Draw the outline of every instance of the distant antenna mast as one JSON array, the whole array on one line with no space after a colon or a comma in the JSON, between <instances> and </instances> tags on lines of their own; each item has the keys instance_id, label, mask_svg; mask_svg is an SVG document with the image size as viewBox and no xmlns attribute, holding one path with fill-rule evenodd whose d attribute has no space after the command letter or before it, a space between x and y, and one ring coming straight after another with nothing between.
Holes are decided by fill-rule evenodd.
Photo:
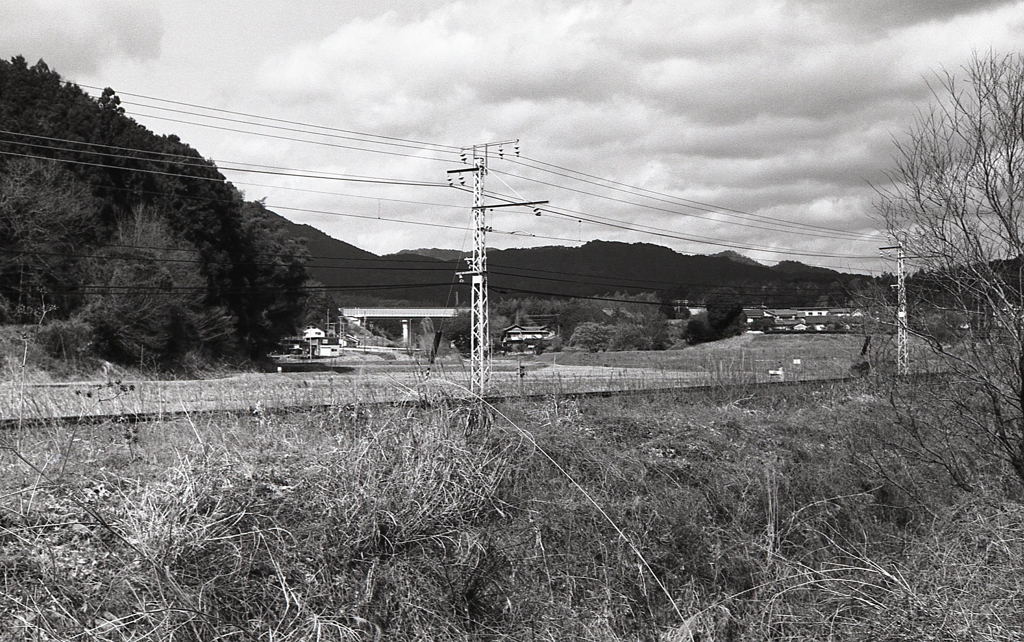
<instances>
[{"instance_id":1,"label":"distant antenna mast","mask_svg":"<svg viewBox=\"0 0 1024 642\"><path fill-rule=\"evenodd\" d=\"M536 206L545 204L549 201L525 202L509 202L484 205L484 181L487 171L489 152L491 148L498 148L499 157L504 157L504 146L513 144L516 156L519 156L519 140L515 139L472 146L472 167L448 170L449 182L452 186L451 175L473 172L473 207L474 246L472 258L467 260L470 268L458 275L471 277L471 378L470 389L473 394L481 397L485 396L490 374L489 309L487 279L486 233L491 230L486 223L486 210L502 207L523 206ZM463 153L463 162L470 160Z\"/></svg>"}]
</instances>

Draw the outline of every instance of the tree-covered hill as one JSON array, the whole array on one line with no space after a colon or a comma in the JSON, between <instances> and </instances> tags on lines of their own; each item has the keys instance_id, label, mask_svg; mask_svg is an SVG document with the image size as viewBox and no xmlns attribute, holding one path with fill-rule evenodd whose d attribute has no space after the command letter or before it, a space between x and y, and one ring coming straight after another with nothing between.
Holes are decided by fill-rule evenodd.
<instances>
[{"instance_id":1,"label":"tree-covered hill","mask_svg":"<svg viewBox=\"0 0 1024 642\"><path fill-rule=\"evenodd\" d=\"M871 278L788 261L769 268L732 252L710 256L681 254L667 247L645 243L591 241L579 247L552 246L488 251L489 283L493 299L532 297L604 297L619 293L629 295L654 294L663 301L688 299L696 304L724 294L744 305L778 307L815 305L826 306L851 306L855 295ZM378 257L306 226L288 225L289 233L306 241L314 257L308 267L317 280L335 289L352 291L359 287L364 296L407 299L438 304L452 303L456 292L462 301L469 300L468 284L456 282L453 275L467 266L456 251L429 249L409 251Z\"/></svg>"},{"instance_id":2,"label":"tree-covered hill","mask_svg":"<svg viewBox=\"0 0 1024 642\"><path fill-rule=\"evenodd\" d=\"M300 243L283 233L276 217L257 202L247 202L209 160L174 136L158 136L126 116L115 93L107 88L97 100L63 79L42 61L30 67L22 57L0 62L0 323L59 323L61 338L113 361L169 366L190 356L259 357L282 335L291 331L302 313L307 253Z\"/></svg>"}]
</instances>

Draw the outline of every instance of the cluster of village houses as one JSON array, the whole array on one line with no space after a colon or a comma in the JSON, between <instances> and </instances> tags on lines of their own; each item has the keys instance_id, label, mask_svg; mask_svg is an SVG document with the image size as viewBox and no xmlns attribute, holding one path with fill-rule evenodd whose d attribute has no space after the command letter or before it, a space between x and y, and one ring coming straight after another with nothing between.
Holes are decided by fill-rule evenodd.
<instances>
[{"instance_id":1,"label":"cluster of village houses","mask_svg":"<svg viewBox=\"0 0 1024 642\"><path fill-rule=\"evenodd\" d=\"M367 340L348 330L366 326L368 318L401 318L403 322L403 346L411 346L409 327L412 320L420 318L454 316L454 309L439 312L435 309L422 308L388 309L341 310L342 322L328 323L325 330L316 325L306 326L301 335L285 339L281 345L281 352L288 355L310 358L339 356L347 349L359 348L368 349ZM863 313L860 309L827 307L781 308L744 308L749 331L771 333L849 332L858 328L863 320ZM549 325L532 325L514 324L502 330L501 345L505 351L519 351L549 344L558 336L556 330ZM696 307L688 309L693 314L704 312L703 308ZM381 345L373 349L385 349Z\"/></svg>"},{"instance_id":2,"label":"cluster of village houses","mask_svg":"<svg viewBox=\"0 0 1024 642\"><path fill-rule=\"evenodd\" d=\"M760 308L743 308L747 319L747 325L750 330L766 332L848 332L859 327L864 317L862 310L851 308L808 307L792 309L758 307Z\"/></svg>"}]
</instances>

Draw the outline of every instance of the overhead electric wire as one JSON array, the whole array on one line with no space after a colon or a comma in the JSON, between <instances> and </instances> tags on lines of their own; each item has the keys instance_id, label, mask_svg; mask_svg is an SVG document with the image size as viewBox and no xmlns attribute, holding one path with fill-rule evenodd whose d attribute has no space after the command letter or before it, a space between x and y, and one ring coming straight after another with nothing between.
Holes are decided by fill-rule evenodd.
<instances>
[{"instance_id":1,"label":"overhead electric wire","mask_svg":"<svg viewBox=\"0 0 1024 642\"><path fill-rule=\"evenodd\" d=\"M877 255L853 255L818 252L805 252L788 248L726 242L714 238L697 235L685 235L666 229L630 223L616 219L589 214L580 211L546 205L534 208L535 215L539 216L544 212L565 218L636 232L702 244L715 245L732 249L740 249L774 254L857 260L877 260ZM497 199L503 203L514 203L516 199L500 193L486 192L486 196ZM582 243L582 239L574 239L563 237L542 237L557 240ZM521 231L509 233L530 236L536 236L528 232ZM824 266L811 266L841 269L849 269L848 267Z\"/></svg>"},{"instance_id":2,"label":"overhead electric wire","mask_svg":"<svg viewBox=\"0 0 1024 642\"><path fill-rule=\"evenodd\" d=\"M540 281L636 289L647 287L662 289L688 286L701 288L714 287L712 283L674 280L637 279L596 274L505 265L492 263L488 272L494 275ZM245 266L265 266L288 267L279 263L263 261L232 262L150 256L130 256L102 253L106 250L145 250L194 254L199 252L192 248L125 245L108 245L97 248L97 253L85 254L8 249L0 249L0 254L15 254L37 256L57 256L69 258L167 263ZM374 271L419 272L449 272L454 276L458 269L451 266L455 261L444 261L437 259L415 259L352 257L339 257L287 254L273 254L277 258L300 258L315 261L378 263L399 263L403 265L384 267L380 266L354 267L350 265L305 265L305 268ZM757 285L728 284L724 286L742 294L765 295L764 288L770 287L772 294L788 293L795 295L805 294L805 288L783 286L774 281ZM557 276L538 276L508 272L503 270L517 270ZM584 279L570 279L565 276L578 276ZM418 264L414 268L408 264Z\"/></svg>"},{"instance_id":3,"label":"overhead electric wire","mask_svg":"<svg viewBox=\"0 0 1024 642\"><path fill-rule=\"evenodd\" d=\"M572 279L556 276L529 276L494 270L490 270L490 274L513 277L521 279L557 283L597 286L612 288L629 288L635 290L641 289L662 291L684 287L700 289L724 287L742 296L757 296L763 298L768 295L777 296L799 296L807 294L807 289L799 286L782 286L777 282L764 282L757 284L711 283L707 282L677 281L650 281L649 286L657 285L662 287L646 287L628 283L623 281L639 281L635 279L618 279L606 277L600 280L586 280ZM492 284L492 287L499 289L505 286Z\"/></svg>"},{"instance_id":4,"label":"overhead electric wire","mask_svg":"<svg viewBox=\"0 0 1024 642\"><path fill-rule=\"evenodd\" d=\"M559 216L630 231L636 231L681 240L722 246L732 249L741 249L787 255L795 255L822 258L877 259L875 255L867 256L843 255L814 252L801 252L794 250L718 241L712 238L641 229L634 226L603 220L599 217L568 209L568 214L561 212L562 208L545 207L542 211ZM218 182L226 180L222 177L196 176L142 168L129 168L77 160L15 153L0 150L0 155L20 157L53 162L60 162L125 171L131 171L182 178L188 178ZM333 175L327 176L305 175L258 170L240 170L256 173L281 175L351 182L379 184L439 187L449 187L444 183L428 183L360 176ZM280 205L266 205L275 209L316 214L385 221L415 225L464 230L465 226L458 226L396 218L355 214ZM562 237L555 237L526 232L530 237L573 242L578 241ZM520 231L507 231L492 229L494 233L516 236L525 235ZM196 165L201 168L219 172L217 166L205 165ZM51 150L78 153L82 151L57 148ZM125 155L123 159L140 160ZM491 195L498 198L508 198L501 195Z\"/></svg>"},{"instance_id":5,"label":"overhead electric wire","mask_svg":"<svg viewBox=\"0 0 1024 642\"><path fill-rule=\"evenodd\" d=\"M72 294L82 296L97 296L122 293L127 294L137 294L181 292L210 293L224 295L312 292L366 292L431 288L449 288L454 284L450 281L432 281L417 283L399 283L344 285L305 285L293 287L235 286L211 288L207 285L187 286L154 286L134 284L125 285L113 284L84 284L50 283L46 285L47 289L57 293ZM518 293L562 299L592 300L664 307L671 304L665 301L649 301L609 296L577 294L508 286L491 286L489 289L502 294ZM746 296L763 295L763 292L750 292ZM799 292L790 296L800 296ZM741 296L745 296L742 292L737 292Z\"/></svg>"},{"instance_id":6,"label":"overhead electric wire","mask_svg":"<svg viewBox=\"0 0 1024 642\"><path fill-rule=\"evenodd\" d=\"M713 208L717 212L730 212L736 215L743 215L756 220L763 220L778 224L774 227L767 227L760 225L754 225L747 223L739 223L732 221L725 221L726 223L739 225L773 232L784 231L791 233L807 235L813 235L817 237L826 236L833 238L847 240L864 241L861 235L810 224L805 224L786 222L779 223L766 217L760 217L727 208ZM585 191L575 189L509 173L508 175L513 176L527 180L535 181L561 189L565 189L596 197L652 209L691 216L694 216L689 213L670 210L649 205L625 200ZM625 185L614 181L610 181L572 170L549 164L546 165L592 178L623 186ZM745 246L738 249L760 250L778 253L787 253L784 249L770 248L759 248L755 246ZM691 203L697 203L701 206L710 205L686 199L679 199L675 197L675 201L669 201L662 197L667 196L656 193L654 194L658 194L658 199L667 202L688 201ZM602 186L601 184L589 180L581 179L557 172L552 173L577 180L583 180L592 184ZM706 242L711 237L693 237L692 242ZM820 253L801 253L800 256L820 256ZM641 188L636 188L632 186L627 186L638 191L654 192ZM632 231L646 233L648 230L638 229L634 227ZM266 135L259 132L250 132L246 131L242 133L247 133L255 135ZM210 116L207 114L198 114L201 116L211 118L224 118ZM246 113L246 117L257 118L262 117ZM198 105L186 104L191 107L202 109L204 108ZM452 151L460 148L449 146ZM307 141L299 139L302 142L309 142L316 143L316 141ZM618 187L614 187L620 191L627 191ZM533 162L542 162L532 159L527 159ZM645 198L655 198L650 196L642 195ZM798 254L794 252L787 252L796 256ZM172 110L180 113L185 110ZM232 171L231 168L223 168L227 171ZM238 122L236 119L224 119L233 121ZM849 257L852 258L865 258L863 257ZM158 109L166 109L164 108L154 107ZM522 164L525 166L531 166L527 164ZM423 158L418 156L415 158Z\"/></svg>"},{"instance_id":7,"label":"overhead electric wire","mask_svg":"<svg viewBox=\"0 0 1024 642\"><path fill-rule=\"evenodd\" d=\"M602 187L668 203L679 204L709 213L717 213L753 219L777 226L800 228L846 235L848 231L807 223L785 220L676 196L604 178L526 157L505 159L516 164ZM527 161L585 177L581 178L537 166L523 161Z\"/></svg>"},{"instance_id":8,"label":"overhead electric wire","mask_svg":"<svg viewBox=\"0 0 1024 642\"><path fill-rule=\"evenodd\" d=\"M209 111L253 118L291 125L308 127L346 134L361 136L372 139L380 139L432 147L459 152L464 148L445 144L428 142L384 135L361 132L333 127L253 114L237 111L206 106L185 102L127 92L114 92L118 97L126 96ZM105 88L83 84L79 84L78 86L105 92Z\"/></svg>"},{"instance_id":9,"label":"overhead electric wire","mask_svg":"<svg viewBox=\"0 0 1024 642\"><path fill-rule=\"evenodd\" d=\"M794 256L814 256L828 258L865 259L878 259L877 255L851 255L831 253L807 252L786 248L725 242L714 238L700 235L683 235L672 230L623 221L613 218L590 214L575 210L547 205L534 208L536 215L545 212L570 219L632 231L701 243L721 246L733 249L742 249ZM510 196L494 192L487 192L486 196L498 199L505 203L513 203L517 199Z\"/></svg>"},{"instance_id":10,"label":"overhead electric wire","mask_svg":"<svg viewBox=\"0 0 1024 642\"><path fill-rule=\"evenodd\" d=\"M449 225L433 222L416 221L397 218L329 211L316 209L269 204L264 204L268 209L301 212L312 214L374 220L447 229L454 229L465 230L465 226ZM533 238L577 242L576 239L544 235L519 231L508 231L497 229L491 229L491 233L513 236L520 236L527 235ZM63 159L55 159L47 157L39 157L0 151L0 155L7 155L25 157L58 162L67 162L104 167L108 166ZM205 197L193 197L185 195L177 195L177 197L197 200L227 202L233 202L223 199L212 199ZM111 187L110 189L152 194L162 194L148 190L132 190L128 188L121 188ZM177 174L147 170L138 170L127 168L117 168L174 176L184 176ZM841 255L816 255L837 258L858 258ZM733 245L737 249L758 249L743 246ZM829 266L813 265L809 267L824 267L830 270ZM197 177L206 180L220 180L211 178ZM776 252L772 249L763 251ZM678 235L672 238L683 238ZM860 257L864 258L877 258L875 257Z\"/></svg>"},{"instance_id":11,"label":"overhead electric wire","mask_svg":"<svg viewBox=\"0 0 1024 642\"><path fill-rule=\"evenodd\" d=\"M699 235L682 235L666 229L626 222L611 218L585 214L581 212L570 210L558 211L562 208L547 207L544 211L567 218L571 218L581 221L585 220L589 223L607 226L628 231L682 240L695 243L715 245L732 249L739 249L785 255L825 258L842 258L854 260L878 259L874 256L842 255L834 253L797 251L787 248L764 246L742 243L731 243L712 237L707 237ZM337 175L331 176L308 174L302 174L291 171L278 172L265 170L258 170L224 166L215 170L257 173L302 178L311 178L341 180L352 182L363 182L417 186L444 186L440 183L406 181L368 177ZM527 180L538 182L561 189L566 189L600 198L651 208L651 205L639 204L624 200L562 186L514 174L506 173L506 175L518 177ZM505 234L522 236L526 235L530 237L572 242L582 242L582 239L573 239L541 235L522 231L504 232ZM216 112L227 113L233 113L229 110L221 110L192 104L153 98L153 100L175 104L179 104L200 109L209 109ZM452 146L442 146L438 144L430 144L404 139L383 136L379 138L445 147L453 152L463 149ZM292 122L239 112L234 112L247 117L262 118L273 121ZM280 138L266 133L245 131L244 133L260 136L268 136ZM348 130L335 130L371 137L377 137L377 135L359 133ZM167 175L176 176L172 173L156 172L150 170L134 169L138 171L157 173L163 173ZM415 224L422 223L397 219L393 221ZM294 139L300 142L309 142L318 144L318 141L309 141L302 139ZM220 118L204 114L199 115L211 118ZM80 161L66 161L82 164L88 164ZM361 216L357 217L371 219L376 217ZM318 127L314 125L299 124L303 126ZM360 151L369 151L362 148L356 148ZM129 169L127 168L110 167L114 169ZM252 123L258 126L263 126L258 123ZM664 208L653 208L669 211ZM288 208L279 206L281 210ZM780 231L775 228L770 231ZM414 158L423 158L421 155ZM8 156L14 154L7 152ZM327 213L314 211L314 213ZM759 226L751 226L763 229ZM102 167L109 167L102 165L98 165Z\"/></svg>"},{"instance_id":12,"label":"overhead electric wire","mask_svg":"<svg viewBox=\"0 0 1024 642\"><path fill-rule=\"evenodd\" d=\"M401 290L419 288L450 287L450 280L424 283L400 284L322 285L306 285L295 287L239 287L211 288L207 285L197 286L150 286L134 284L129 285L97 284L82 285L78 284L47 284L47 288L56 288L63 292L79 294L85 296L106 294L110 292L143 293L192 292L210 292L218 294L255 294L303 292L337 291L341 292L358 291Z\"/></svg>"},{"instance_id":13,"label":"overhead electric wire","mask_svg":"<svg viewBox=\"0 0 1024 642\"><path fill-rule=\"evenodd\" d=\"M116 154L95 149L79 149L16 141L0 140L0 143L7 143L24 147L29 147L73 154L83 154L100 155L106 157L157 163L173 163L184 166L227 171L253 171L234 167L239 166L269 170L277 172L311 172L310 170L222 159L205 159L201 157L125 147L105 145L52 137L41 136L4 130L0 130L0 134L26 137L60 143L80 145L140 154L168 157L176 160L167 160L167 158L149 158L127 154ZM337 173L312 170L318 177L347 176Z\"/></svg>"},{"instance_id":14,"label":"overhead electric wire","mask_svg":"<svg viewBox=\"0 0 1024 642\"><path fill-rule=\"evenodd\" d=\"M667 203L678 204L710 213L715 213L744 218L766 223L768 227L730 221L720 222L771 231L833 238L839 240L869 241L859 234L812 224L786 221L702 202L669 195L611 180L530 158L526 158L527 163L510 157L506 159L511 162L582 182ZM377 141L365 141L366 137L378 137L378 135L326 127L214 108L145 96L135 95L146 99L241 116L307 127L337 131L364 137L338 136L342 138L382 144ZM596 197L661 211L688 216L696 216L691 213L661 208L558 185L519 175L508 173L508 175L531 181ZM170 108L147 105L140 106L213 119L217 119L266 127L270 125ZM426 149L424 145L446 148L449 153L456 153L464 148L391 137L382 137L389 140L400 141L402 146ZM322 135L322 132L284 127L277 127L284 130ZM149 115L151 117L203 126L207 125ZM258 132L234 130L250 134L284 138ZM321 142L302 139L290 139L295 141L317 144ZM529 164L535 163L560 170L559 172ZM361 148L354 148L360 151L381 151ZM562 172L569 172L580 175L574 176ZM414 158L425 158L421 156L408 155Z\"/></svg>"},{"instance_id":15,"label":"overhead electric wire","mask_svg":"<svg viewBox=\"0 0 1024 642\"><path fill-rule=\"evenodd\" d=\"M694 217L692 213L636 202L560 185L534 178L530 178L517 174L489 168L489 172L529 181L544 185L614 202L666 213L683 215ZM838 235L819 232L788 230L782 230L775 227L768 227L732 221L719 221L723 223L749 228L775 232L783 232L808 236L833 238L838 240L859 241L867 241L854 233L845 233Z\"/></svg>"},{"instance_id":16,"label":"overhead electric wire","mask_svg":"<svg viewBox=\"0 0 1024 642\"><path fill-rule=\"evenodd\" d=\"M455 204L392 198L376 196L365 194L357 194L283 186L279 186L239 181L232 181L233 184L250 187L258 187L275 190L292 191L303 193L316 194L328 196L336 196L344 198L354 198L386 202L428 206L462 210L466 209L464 205L457 205Z\"/></svg>"},{"instance_id":17,"label":"overhead electric wire","mask_svg":"<svg viewBox=\"0 0 1024 642\"><path fill-rule=\"evenodd\" d=\"M628 231L716 246L731 249L740 249L792 256L799 256L825 258L850 259L856 260L867 259L877 260L877 255L852 255L822 252L802 251L790 248L765 246L744 243L723 241L716 238L690 234L686 235L661 228L656 228L640 224L631 223L597 215L589 214L576 210L547 205L537 208L542 212L575 220L581 220L590 223Z\"/></svg>"},{"instance_id":18,"label":"overhead electric wire","mask_svg":"<svg viewBox=\"0 0 1024 642\"><path fill-rule=\"evenodd\" d=\"M297 138L261 132L257 132L207 123L201 123L179 119L153 115L143 114L148 118L213 129L238 133L248 134L281 140L304 143L338 149L344 149L382 154L387 155L443 162L452 162L451 160L436 158L386 150L378 150L370 148Z\"/></svg>"},{"instance_id":19,"label":"overhead electric wire","mask_svg":"<svg viewBox=\"0 0 1024 642\"><path fill-rule=\"evenodd\" d=\"M667 303L659 301L655 302L649 301L642 301L610 297L606 297L587 295L579 295L556 293L519 288L507 287L494 287L490 289L503 294L515 293L524 294L531 294L537 296L547 296L559 298L613 302L664 307Z\"/></svg>"},{"instance_id":20,"label":"overhead electric wire","mask_svg":"<svg viewBox=\"0 0 1024 642\"><path fill-rule=\"evenodd\" d=\"M792 224L784 223L783 225L775 227L768 227L761 225L754 225L747 223L739 223L732 221L723 221L726 223L757 229L774 232L783 231L790 233L818 237L826 236L833 238L842 240L865 241L862 236L855 233L850 233L838 231L843 236L836 236L831 230L817 226L806 226L817 231L811 231L800 229L796 229L797 224ZM151 117L169 121L227 130L236 132L281 139L340 148L347 149L354 149L360 151L369 151L416 158L425 158L420 156L377 150L371 150L363 148L355 148L350 146L333 144L294 138L277 136L276 135L224 127L200 123L193 123L189 121L183 121L179 119L173 119L157 116L149 116ZM496 174L504 174L526 180L534 181L543 184L595 197L663 212L680 214L687 216L696 216L690 213L678 211L625 200L558 185L537 179L533 179L510 173L502 172L499 170L490 169ZM241 168L221 165L220 168L224 171L254 171ZM633 231L644 232L644 230L634 228ZM221 163L234 164L230 161L221 161ZM794 227L794 229L777 229L779 228ZM699 237L694 237L695 242L703 242L697 240ZM295 174L287 173L288 176L296 176ZM758 249L751 247L739 249ZM811 254L802 254L805 256L814 256ZM265 167L267 166L253 165L257 167ZM433 160L442 160L440 159L430 159Z\"/></svg>"},{"instance_id":21,"label":"overhead electric wire","mask_svg":"<svg viewBox=\"0 0 1024 642\"><path fill-rule=\"evenodd\" d=\"M198 156L118 146L33 134L8 130L0 130L0 134L68 144L80 145L92 148L98 148L173 158L197 166L210 167L210 161ZM65 151L71 153L95 153L108 154L92 149L78 149L60 148L16 141L0 141L7 143L24 146L51 148L57 151ZM117 155L111 154L111 156L156 162L169 162L163 159L152 159L126 155Z\"/></svg>"},{"instance_id":22,"label":"overhead electric wire","mask_svg":"<svg viewBox=\"0 0 1024 642\"><path fill-rule=\"evenodd\" d=\"M71 154L86 154L97 155L107 158L116 158L124 160L145 161L155 163L164 163L217 171L233 171L259 173L307 178L314 178L348 180L353 176L351 175L313 170L316 174L302 173L311 171L301 169L233 161L218 161L232 166L217 165L217 161L208 161L204 159L187 156L164 154L185 160L168 161L161 159L153 159L123 154L114 154L98 150L76 149L33 143L0 140L0 143L9 143L15 145ZM139 149L109 146L101 146L111 149L141 153L163 154ZM80 143L66 139L48 139L52 141L90 145L87 143ZM109 166L111 168L135 172L136 168ZM429 183L429 186L448 186L442 183ZM248 168L232 167L235 165L248 165ZM0 130L0 134L8 133ZM62 161L67 159L55 158ZM224 178L216 180L228 180ZM272 188L275 186L264 186Z\"/></svg>"},{"instance_id":23,"label":"overhead electric wire","mask_svg":"<svg viewBox=\"0 0 1024 642\"><path fill-rule=\"evenodd\" d=\"M219 166L211 166L208 160L192 156L124 147L98 144L59 138L27 134L0 129L0 134L21 136L54 142L69 143L120 151L155 155L179 159L187 166L218 170ZM346 193L240 181L230 181L236 185L335 196L412 204L465 210L465 206L448 203L433 202ZM171 162L164 159L152 159L124 154L120 155L94 150L76 149L31 143L0 140L0 144L4 143L76 154L85 153L129 160L141 160L151 162ZM220 161L212 159L214 163L223 162L231 164L287 171L306 171L299 169L234 161ZM326 172L321 172L324 176L343 175ZM156 194L159 192L146 192Z\"/></svg>"},{"instance_id":24,"label":"overhead electric wire","mask_svg":"<svg viewBox=\"0 0 1024 642\"><path fill-rule=\"evenodd\" d=\"M455 155L459 152L451 150L441 150L412 144L370 140L353 136L347 136L277 125L271 125L239 119L222 117L176 109L137 104L136 106L148 109L153 109L186 115L212 119L284 131L322 136L379 145L388 145L408 149L412 149ZM201 126L210 126L206 124L180 120L143 113L145 117ZM343 148L389 153L382 150L375 150L367 148L337 145L331 145ZM286 139L301 142L320 143L305 139L282 137ZM260 132L250 132L243 130L230 130L260 135L266 135ZM415 158L427 158L422 156L408 155ZM270 136L277 137L269 134L265 134Z\"/></svg>"},{"instance_id":25,"label":"overhead electric wire","mask_svg":"<svg viewBox=\"0 0 1024 642\"><path fill-rule=\"evenodd\" d=\"M807 231L794 233L809 234L813 232L819 236L857 240L863 240L860 235L833 228L805 223L786 221L689 199L682 198L627 184L530 158L515 159L510 156L507 161L575 180L668 203L676 203L710 213L718 213L743 217L768 223L773 227L747 226L774 231L783 228L802 229ZM137 106L203 117L315 135L329 135L350 140L380 144L391 144L409 148L439 150L454 154L465 148L365 133L216 108L119 91L120 96L132 96L154 101L240 116L312 129L299 129L193 112L179 109L142 104ZM606 196L580 191L585 194L601 198L612 198ZM341 132L346 135L328 134L317 130L325 130L331 132ZM548 183L543 183L562 189L577 190ZM509 174L525 180L536 181L532 178ZM534 163L562 171L546 169L530 163ZM299 142L319 143L302 139L293 139ZM242 131L256 135L267 135L262 133ZM685 215L694 216L685 212L673 212ZM643 204L635 204L642 207L651 207ZM383 138L386 142L372 139ZM358 149L362 151L379 151Z\"/></svg>"},{"instance_id":26,"label":"overhead electric wire","mask_svg":"<svg viewBox=\"0 0 1024 642\"><path fill-rule=\"evenodd\" d=\"M85 254L66 252L51 252L0 248L0 254L8 254L38 256L59 256L65 258L115 260L162 263L177 263L181 264L259 267L291 267L287 264L265 261L207 261L199 259L177 258L170 258L163 256L129 256L105 254ZM408 261L419 263L431 263L431 265L414 267L402 266L379 266L360 268L344 265L314 265L304 264L305 268L376 271L435 272L453 272L450 266L437 265L427 261ZM96 250L148 250L162 252L174 252L194 254L199 253L197 249L187 248L105 245ZM356 258L290 255L273 255L280 258L298 258L313 261L350 261L367 259ZM403 262L399 260L382 258L381 261Z\"/></svg>"},{"instance_id":27,"label":"overhead electric wire","mask_svg":"<svg viewBox=\"0 0 1024 642\"><path fill-rule=\"evenodd\" d=\"M303 174L262 170L233 168L229 171L235 171L260 174L348 182L427 187L449 187L447 183L403 180L364 176L335 174L328 175ZM22 154L0 150L0 155L19 157L55 162L62 162L86 166L90 166L122 171L129 171L182 178L218 182L223 182L228 180L222 176L218 178L185 174L140 168L132 168L68 159ZM207 166L213 171L221 172L216 166Z\"/></svg>"},{"instance_id":28,"label":"overhead electric wire","mask_svg":"<svg viewBox=\"0 0 1024 642\"><path fill-rule=\"evenodd\" d=\"M460 226L387 217L355 214L270 204L266 204L267 209L283 210L315 214L392 222L449 229L466 230L465 226ZM152 174L221 182L227 180L223 178L196 176L139 168L128 168L76 160L16 153L0 150L0 155L19 157L52 162L60 162L125 171L134 171ZM430 183L402 182L398 180L348 177L341 175L310 177L315 178L330 178L343 181L378 184L439 187L450 187L445 183ZM150 194L161 194L178 198L216 202L234 202L224 199L214 199L156 192L149 190L133 190L128 188L108 187L111 189ZM554 240L571 240L555 237L531 234L532 237ZM522 235L521 233L490 230L494 233L512 235ZM434 203L425 203L432 206L445 207L459 207L446 204ZM216 171L216 167L204 165L200 167ZM121 158L139 160L126 156ZM72 150L76 153L80 150Z\"/></svg>"}]
</instances>

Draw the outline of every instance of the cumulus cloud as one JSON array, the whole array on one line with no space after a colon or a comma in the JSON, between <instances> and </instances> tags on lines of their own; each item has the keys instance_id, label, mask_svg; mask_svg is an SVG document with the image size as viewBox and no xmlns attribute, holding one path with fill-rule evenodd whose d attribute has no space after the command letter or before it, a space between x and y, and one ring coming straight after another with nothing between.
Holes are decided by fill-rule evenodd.
<instances>
[{"instance_id":1,"label":"cumulus cloud","mask_svg":"<svg viewBox=\"0 0 1024 642\"><path fill-rule=\"evenodd\" d=\"M0 49L8 57L21 54L31 63L41 58L66 76L94 72L107 58L122 57L137 60L153 59L159 55L163 30L161 17L154 5L127 0L85 0L78 2L64 2L60 0L27 0L0 4Z\"/></svg>"},{"instance_id":2,"label":"cumulus cloud","mask_svg":"<svg viewBox=\"0 0 1024 642\"><path fill-rule=\"evenodd\" d=\"M254 46L254 27L273 28L255 15L225 26L220 52L230 54L232 39L247 44L239 59L214 61L233 84L219 90L233 100L249 100L250 111L380 134L460 145L519 136L529 157L684 198L778 218L864 231L871 228L871 187L888 164L892 138L930 95L924 79L936 68L956 69L974 50L1014 47L1023 31L1024 2L928 0L919 2L799 0L355 0L324 10L336 29L321 24L304 36L301 18L274 32L272 52ZM639 198L526 167L497 164L489 184L562 207L676 229L700 229L719 238L776 247L850 248L837 240L775 236L727 223L727 217L704 214L701 220L633 205ZM65 37L67 65L94 66L103 56L152 57L160 50L160 16L125 0L91 0L62 23L55 4L38 0L35 13L0 7L0 19L10 16L41 44ZM278 165L430 180L442 179L447 166L399 157L375 156L281 141L256 145L220 132L209 143L190 140L204 151ZM373 197L468 204L463 191L441 197L413 189L354 187L361 201L290 192L285 202L311 209L372 215L376 211L459 226L466 210L375 202ZM571 240L599 238L663 242L692 253L718 250L555 218L506 211L496 215L496 229L518 231L495 244L546 243L520 232ZM414 245L459 246L459 232L322 216L314 221L337 236L380 253ZM187 29L186 9L165 0L175 30ZM279 0L258 0L260 14L293 15ZM176 30L168 42L195 44ZM117 23L102 17L105 12L124 10ZM44 56L63 73L72 69ZM221 38L210 28L202 33L204 38ZM597 199L584 191L622 199ZM301 9L310 20L320 12Z\"/></svg>"},{"instance_id":3,"label":"cumulus cloud","mask_svg":"<svg viewBox=\"0 0 1024 642\"><path fill-rule=\"evenodd\" d=\"M996 7L1014 4L1013 0L919 0L915 2L892 2L888 0L860 0L856 2L836 2L832 0L795 0L796 4L805 6L826 19L838 19L864 28L873 32L884 31L915 24L946 20L959 16L979 13Z\"/></svg>"}]
</instances>

